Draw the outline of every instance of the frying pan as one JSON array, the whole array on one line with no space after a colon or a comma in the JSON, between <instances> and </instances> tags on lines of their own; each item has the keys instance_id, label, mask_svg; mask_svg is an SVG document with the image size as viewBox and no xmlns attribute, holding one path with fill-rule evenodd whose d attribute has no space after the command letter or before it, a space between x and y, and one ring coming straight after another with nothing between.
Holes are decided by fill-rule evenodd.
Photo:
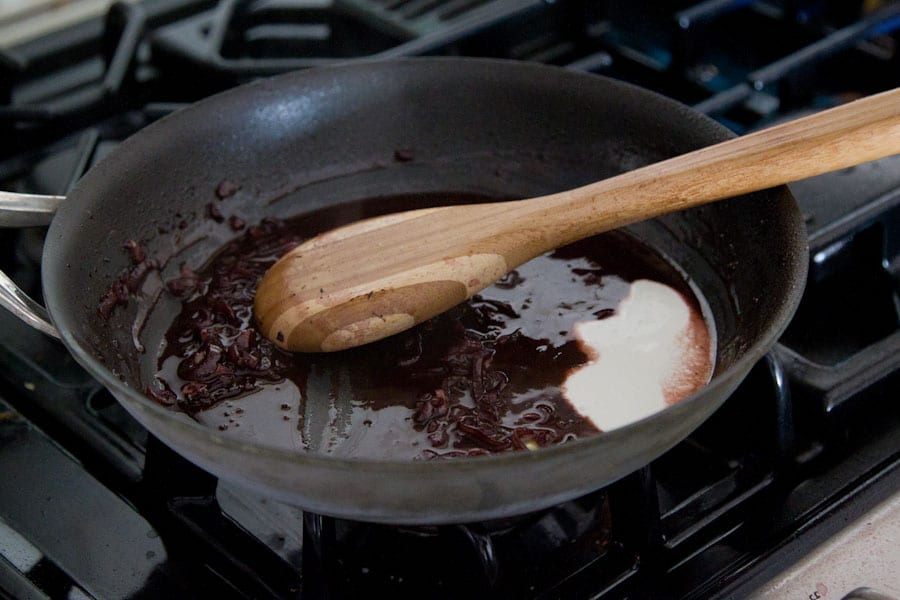
<instances>
[{"instance_id":1,"label":"frying pan","mask_svg":"<svg viewBox=\"0 0 900 600\"><path fill-rule=\"evenodd\" d=\"M595 490L650 462L689 434L724 401L785 328L798 303L805 282L807 259L806 236L797 206L785 186L633 225L631 232L672 259L706 298L715 322L717 355L713 381L698 393L641 421L568 444L534 451L457 460L405 462L329 456L275 448L265 441L239 441L152 402L143 393L155 370L155 349L177 308L162 293L152 319L145 321L146 309L162 287L148 276L141 293L145 298L104 319L98 315L98 302L118 275L130 265L122 243L138 239L164 264L163 278L172 277L181 261L198 268L233 232L203 215L223 180L239 189L220 206L252 223L265 215L284 218L357 199L407 193L452 191L506 197L532 197L583 184L726 139L733 134L711 120L669 99L615 80L533 64L477 59L430 58L336 66L293 73L248 84L178 111L123 142L79 181L53 217L43 253L42 286L52 324L78 362L99 379L134 417L163 442L213 474L321 514L368 521L413 524L465 522L511 516L553 505ZM41 323L40 314L12 290L32 322Z\"/></svg>"}]
</instances>

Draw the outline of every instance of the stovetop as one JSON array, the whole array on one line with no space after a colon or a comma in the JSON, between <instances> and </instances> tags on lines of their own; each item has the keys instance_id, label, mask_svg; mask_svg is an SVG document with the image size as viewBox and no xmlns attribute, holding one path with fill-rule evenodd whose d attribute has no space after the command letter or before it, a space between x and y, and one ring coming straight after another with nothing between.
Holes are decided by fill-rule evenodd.
<instances>
[{"instance_id":1,"label":"stovetop","mask_svg":"<svg viewBox=\"0 0 900 600\"><path fill-rule=\"evenodd\" d=\"M868 511L890 506L900 478L900 173L899 157L791 185L805 216L811 245L809 283L800 309L782 339L722 408L694 434L659 459L607 488L546 511L497 522L437 527L391 527L332 519L307 513L218 481L174 454L134 422L103 388L78 367L61 345L1 312L0 330L0 597L34 597L352 597L375 592L433 597L618 598L731 598L787 589L769 584L798 564L814 565L791 584L809 597L840 597L860 585L898 597L900 584L885 578L835 583L835 572L804 559L826 538L852 539L849 521L881 522ZM115 4L104 14L0 51L0 189L63 195L82 173L129 134L187 103L260 76L339 61L425 55L489 56L543 62L632 81L695 106L740 134L900 84L900 2L822 0L665 2L549 0L290 0L229 1L149 0ZM42 230L0 231L0 267L37 297ZM846 556L851 572L859 556Z\"/></svg>"}]
</instances>

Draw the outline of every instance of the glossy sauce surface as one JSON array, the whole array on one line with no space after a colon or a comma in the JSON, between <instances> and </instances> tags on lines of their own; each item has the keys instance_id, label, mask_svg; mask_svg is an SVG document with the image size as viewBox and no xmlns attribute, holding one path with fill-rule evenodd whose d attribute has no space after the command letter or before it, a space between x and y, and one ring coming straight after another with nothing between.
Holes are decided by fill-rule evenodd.
<instances>
[{"instance_id":1,"label":"glossy sauce surface","mask_svg":"<svg viewBox=\"0 0 900 600\"><path fill-rule=\"evenodd\" d=\"M181 276L168 282L168 292L182 298L182 310L166 334L166 346L160 350L156 381L147 391L152 397L228 434L301 451L395 459L446 458L531 449L562 443L599 432L597 427L564 398L562 389L569 374L596 358L573 332L576 324L610 318L629 293L631 280L650 279L675 289L698 316L701 306L682 277L665 259L627 235L612 233L584 240L535 259L460 306L417 327L372 345L332 354L286 354L264 338L253 325L252 304L256 284L274 260L317 231L366 214L372 204L396 210L422 205L423 197L393 197L328 209L285 222L271 221L242 229L242 234L222 248L198 273L182 268ZM457 197L460 202L483 198Z\"/></svg>"}]
</instances>

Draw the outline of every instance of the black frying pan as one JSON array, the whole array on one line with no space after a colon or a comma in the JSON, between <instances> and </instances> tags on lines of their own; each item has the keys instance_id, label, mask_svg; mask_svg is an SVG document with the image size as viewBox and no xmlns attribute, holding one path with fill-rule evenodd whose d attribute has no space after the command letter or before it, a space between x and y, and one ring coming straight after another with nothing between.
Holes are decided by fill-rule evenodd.
<instances>
[{"instance_id":1,"label":"black frying pan","mask_svg":"<svg viewBox=\"0 0 900 600\"><path fill-rule=\"evenodd\" d=\"M170 258L164 274L170 277L182 260L197 268L232 232L201 216L223 179L239 184L240 190L227 200L228 210L252 222L264 215L286 217L354 199L414 192L454 191L518 197L536 196L583 184L728 138L729 132L706 117L658 95L609 79L530 64L468 59L415 59L310 70L252 83L198 103L152 125L126 141L85 176L58 210L49 231L43 257L43 284L48 311L63 340L80 363L105 384L131 414L168 445L209 471L319 513L356 519L401 523L465 522L528 512L582 495L643 466L689 434L721 404L784 329L799 300L807 272L806 238L798 208L784 187L634 225L632 231L683 267L708 300L716 323L718 354L713 382L692 397L636 423L560 447L465 460L398 462L338 458L283 450L259 443L239 442L148 400L142 393L156 368L154 351L174 310L163 297L159 317L143 325L138 301L107 319L98 317L97 303L129 261L121 246L127 239L144 240L151 254ZM395 161L396 150L412 153L413 160ZM155 294L151 277L143 293Z\"/></svg>"}]
</instances>

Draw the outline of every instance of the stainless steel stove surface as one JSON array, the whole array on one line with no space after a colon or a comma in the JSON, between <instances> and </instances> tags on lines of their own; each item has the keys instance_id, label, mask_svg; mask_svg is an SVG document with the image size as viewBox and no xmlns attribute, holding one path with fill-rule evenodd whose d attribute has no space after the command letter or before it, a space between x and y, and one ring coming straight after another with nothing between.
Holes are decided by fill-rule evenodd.
<instances>
[{"instance_id":1,"label":"stainless steel stove surface","mask_svg":"<svg viewBox=\"0 0 900 600\"><path fill-rule=\"evenodd\" d=\"M0 311L0 598L216 597L221 598L352 597L378 593L430 597L620 598L900 598L897 539L900 425L900 158L891 158L791 186L807 218L811 249L809 282L801 308L780 342L709 422L661 458L605 489L546 511L503 521L439 527L392 527L331 519L303 512L217 481L151 438L57 343ZM108 12L0 50L0 189L62 195L87 168L132 132L187 103L262 75L354 58L431 55L493 56L543 62L632 81L693 105L741 133L900 84L900 3L844 0L626 2L615 0L437 0L231 1L149 0L113 4ZM28 292L37 296L41 230L0 231L0 267Z\"/></svg>"}]
</instances>

